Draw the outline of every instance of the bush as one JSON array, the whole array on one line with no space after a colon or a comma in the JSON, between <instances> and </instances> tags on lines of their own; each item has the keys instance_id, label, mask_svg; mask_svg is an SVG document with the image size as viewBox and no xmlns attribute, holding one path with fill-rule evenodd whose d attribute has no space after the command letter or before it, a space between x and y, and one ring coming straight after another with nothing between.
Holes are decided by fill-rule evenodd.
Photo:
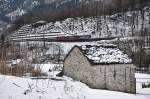
<instances>
[{"instance_id":1,"label":"bush","mask_svg":"<svg viewBox=\"0 0 150 99\"><path fill-rule=\"evenodd\" d=\"M142 88L150 88L150 83L148 84L144 84L146 83L142 84Z\"/></svg>"}]
</instances>

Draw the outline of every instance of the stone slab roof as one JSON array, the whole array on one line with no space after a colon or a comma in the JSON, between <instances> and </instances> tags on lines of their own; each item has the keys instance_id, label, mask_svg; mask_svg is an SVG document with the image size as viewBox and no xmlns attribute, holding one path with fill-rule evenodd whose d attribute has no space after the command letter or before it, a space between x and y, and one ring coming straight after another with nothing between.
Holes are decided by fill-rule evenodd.
<instances>
[{"instance_id":1,"label":"stone slab roof","mask_svg":"<svg viewBox=\"0 0 150 99\"><path fill-rule=\"evenodd\" d=\"M80 46L80 48L85 56L89 59L88 60L92 62L92 63L99 64L127 64L132 63L132 59L129 58L129 56L119 49L118 50L117 46L110 44L112 45L98 45L100 46L94 45L88 45Z\"/></svg>"}]
</instances>

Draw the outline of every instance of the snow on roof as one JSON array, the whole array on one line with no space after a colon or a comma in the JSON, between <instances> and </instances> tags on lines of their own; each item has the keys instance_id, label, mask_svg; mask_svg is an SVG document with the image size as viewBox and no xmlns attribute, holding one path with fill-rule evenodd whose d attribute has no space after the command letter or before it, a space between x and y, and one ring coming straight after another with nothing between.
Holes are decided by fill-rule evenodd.
<instances>
[{"instance_id":1,"label":"snow on roof","mask_svg":"<svg viewBox=\"0 0 150 99\"><path fill-rule=\"evenodd\" d=\"M82 50L85 55L88 59L94 63L95 63L99 64L97 63L107 64L116 63L123 64L132 63L132 59L129 58L129 56L119 49L114 45L98 45L100 46L94 45L84 45L83 47L82 45Z\"/></svg>"}]
</instances>

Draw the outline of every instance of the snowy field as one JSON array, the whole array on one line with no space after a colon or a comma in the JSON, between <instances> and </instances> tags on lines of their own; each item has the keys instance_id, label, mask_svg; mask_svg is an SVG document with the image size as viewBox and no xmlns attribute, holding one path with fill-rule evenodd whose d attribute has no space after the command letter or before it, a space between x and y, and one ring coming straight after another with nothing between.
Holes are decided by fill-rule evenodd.
<instances>
[{"instance_id":1,"label":"snowy field","mask_svg":"<svg viewBox=\"0 0 150 99\"><path fill-rule=\"evenodd\" d=\"M150 88L144 89L141 88L139 84L137 87L138 87L138 92L140 93L144 93L147 95L136 94L131 94L119 92L102 90L94 89L89 88L88 86L78 81L76 81L70 78L65 76L61 77L56 77L55 74L57 73L50 73L49 78L52 78L50 79L36 79L24 77L23 78L11 76L0 75L0 99L150 99L150 95L148 95L146 94L150 94ZM136 78L150 78L150 75L146 75L136 74Z\"/></svg>"},{"instance_id":2,"label":"snowy field","mask_svg":"<svg viewBox=\"0 0 150 99\"><path fill-rule=\"evenodd\" d=\"M137 95L130 94L118 92L108 91L102 90L90 89L89 87L82 83L77 81L72 80L71 78L65 77L62 78L58 80L32 80L28 78L21 78L17 77L5 76L1 75L0 78L0 99L101 99L122 99L150 99L150 97Z\"/></svg>"}]
</instances>

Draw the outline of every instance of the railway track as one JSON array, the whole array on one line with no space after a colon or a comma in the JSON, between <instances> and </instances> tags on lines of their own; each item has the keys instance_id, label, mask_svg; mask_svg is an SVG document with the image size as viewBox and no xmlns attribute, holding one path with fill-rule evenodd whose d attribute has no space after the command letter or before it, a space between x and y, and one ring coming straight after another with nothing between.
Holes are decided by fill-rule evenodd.
<instances>
[{"instance_id":1,"label":"railway track","mask_svg":"<svg viewBox=\"0 0 150 99\"><path fill-rule=\"evenodd\" d=\"M33 41L37 41L50 42L89 42L96 41L107 40L111 40L115 39L115 37L109 38L74 38L76 39L70 38L63 39L51 38L46 38L39 37L35 38L24 38L12 39L12 41L17 42L22 42Z\"/></svg>"}]
</instances>

